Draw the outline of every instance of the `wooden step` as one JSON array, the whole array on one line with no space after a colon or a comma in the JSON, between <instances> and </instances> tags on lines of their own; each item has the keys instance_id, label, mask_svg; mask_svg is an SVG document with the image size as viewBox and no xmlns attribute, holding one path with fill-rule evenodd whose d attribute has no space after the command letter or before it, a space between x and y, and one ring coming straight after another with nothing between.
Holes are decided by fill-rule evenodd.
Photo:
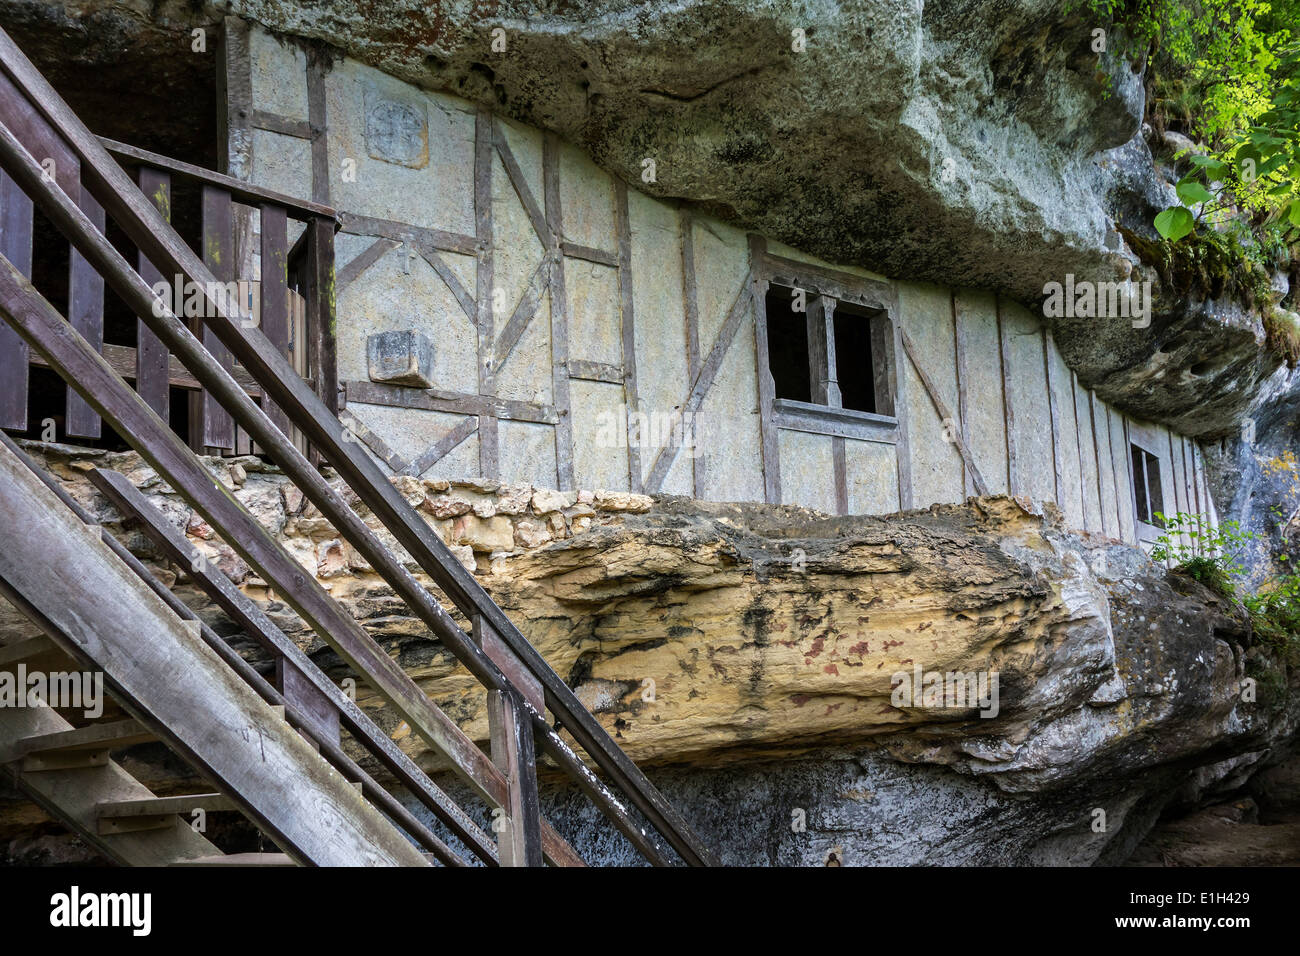
<instances>
[{"instance_id":1,"label":"wooden step","mask_svg":"<svg viewBox=\"0 0 1300 956\"><path fill-rule=\"evenodd\" d=\"M100 803L96 807L98 833L106 835L177 826L178 821L190 822L194 811L215 812L237 811L239 807L232 799L221 793L208 793Z\"/></svg>"},{"instance_id":2,"label":"wooden step","mask_svg":"<svg viewBox=\"0 0 1300 956\"><path fill-rule=\"evenodd\" d=\"M274 867L291 867L296 865L286 853L237 853L182 860L171 865L176 866L192 867L199 866Z\"/></svg>"},{"instance_id":3,"label":"wooden step","mask_svg":"<svg viewBox=\"0 0 1300 956\"><path fill-rule=\"evenodd\" d=\"M112 750L156 740L155 736L133 718L114 722L91 724L82 728L23 738L0 755L0 764L22 759L21 769L24 773L101 766L108 764L108 755Z\"/></svg>"},{"instance_id":4,"label":"wooden step","mask_svg":"<svg viewBox=\"0 0 1300 956\"><path fill-rule=\"evenodd\" d=\"M67 670L72 662L53 640L43 635L40 635L18 641L0 647L0 671L12 673L16 672L19 664L25 664L28 671L55 669L54 664L59 669Z\"/></svg>"}]
</instances>

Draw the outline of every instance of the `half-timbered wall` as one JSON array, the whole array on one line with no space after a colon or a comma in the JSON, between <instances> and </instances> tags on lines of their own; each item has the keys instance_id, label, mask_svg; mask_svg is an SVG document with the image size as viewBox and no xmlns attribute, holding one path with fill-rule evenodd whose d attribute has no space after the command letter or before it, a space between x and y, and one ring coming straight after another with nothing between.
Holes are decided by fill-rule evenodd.
<instances>
[{"instance_id":1,"label":"half-timbered wall","mask_svg":"<svg viewBox=\"0 0 1300 956\"><path fill-rule=\"evenodd\" d=\"M230 167L266 186L337 207L343 227L337 239L337 341L341 415L360 441L393 472L432 477L486 477L559 489L592 488L689 495L705 499L797 503L833 513L880 513L1002 491L1058 503L1072 527L1148 543L1159 532L1136 521L1130 443L1136 441L1159 459L1165 509L1214 515L1196 444L1160 426L1132 421L1080 386L1036 316L992 294L888 280L863 270L826 263L678 205L650 198L600 170L574 146L445 94L426 92L347 59L327 64L254 28L232 34L227 50ZM830 313L841 303L877 317L876 374L890 392L891 416L808 408L776 398L766 364L765 294L773 287L797 286ZM433 342L432 390L377 383L368 378L366 338L384 330L417 330ZM695 448L646 433L683 414L695 423ZM853 356L839 356L840 379L854 373Z\"/></svg>"}]
</instances>

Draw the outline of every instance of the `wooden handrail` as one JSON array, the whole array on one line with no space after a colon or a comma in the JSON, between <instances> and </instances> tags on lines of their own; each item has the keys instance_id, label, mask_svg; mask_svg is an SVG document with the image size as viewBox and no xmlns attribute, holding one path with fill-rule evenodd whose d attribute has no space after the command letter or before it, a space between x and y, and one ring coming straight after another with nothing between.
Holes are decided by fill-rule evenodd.
<instances>
[{"instance_id":1,"label":"wooden handrail","mask_svg":"<svg viewBox=\"0 0 1300 956\"><path fill-rule=\"evenodd\" d=\"M254 206L269 203L281 206L295 214L294 219L305 220L317 217L330 219L338 223L338 214L332 207L296 198L185 162L104 137L98 137L99 142L112 155L130 165L143 165L169 171L179 177L224 189L237 201Z\"/></svg>"}]
</instances>

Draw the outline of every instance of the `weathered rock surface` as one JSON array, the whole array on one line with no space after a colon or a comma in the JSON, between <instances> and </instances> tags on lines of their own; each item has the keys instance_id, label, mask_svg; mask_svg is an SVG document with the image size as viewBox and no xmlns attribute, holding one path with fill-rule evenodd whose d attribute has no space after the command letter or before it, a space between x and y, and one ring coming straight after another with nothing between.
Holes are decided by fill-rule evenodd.
<instances>
[{"instance_id":1,"label":"weathered rock surface","mask_svg":"<svg viewBox=\"0 0 1300 956\"><path fill-rule=\"evenodd\" d=\"M464 517L489 511L517 533L508 549L470 548L480 581L636 761L652 768L733 862L820 863L827 851L856 862L1120 862L1174 798L1187 802L1247 776L1270 749L1294 736L1300 714L1294 665L1255 645L1241 610L1192 582L1165 574L1134 549L1065 533L1053 514L1037 516L1010 498L988 498L885 518L831 518L798 508L699 504L690 501L396 479L444 535ZM487 737L483 698L477 684L273 470L247 459L210 462L213 469L473 738ZM894 699L894 688L915 670L999 675L991 716L945 701ZM99 455L141 486L198 547L222 556L226 547L133 455ZM32 446L75 495L149 560L152 552L89 487L81 473L93 455ZM599 858L623 859L569 790L552 784L548 797L559 825ZM339 680L347 672L246 569L228 569ZM435 772L440 765L405 725L362 696L407 751ZM181 569L160 568L221 634L234 629L187 585ZM544 543L529 543L518 530L544 521L555 533ZM436 518L429 505L460 499L467 509L457 518ZM792 810L803 809L806 830L791 830ZM1091 829L1096 808L1106 810L1107 829ZM18 633L11 615L0 623L0 633Z\"/></svg>"}]
</instances>

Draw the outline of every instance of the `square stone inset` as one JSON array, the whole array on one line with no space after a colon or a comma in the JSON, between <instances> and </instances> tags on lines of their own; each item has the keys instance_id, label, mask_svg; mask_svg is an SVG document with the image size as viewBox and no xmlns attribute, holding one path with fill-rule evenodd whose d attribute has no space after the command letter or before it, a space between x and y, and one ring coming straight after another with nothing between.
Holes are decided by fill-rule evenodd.
<instances>
[{"instance_id":1,"label":"square stone inset","mask_svg":"<svg viewBox=\"0 0 1300 956\"><path fill-rule=\"evenodd\" d=\"M367 337L368 375L373 382L421 388L432 388L433 346L429 338L414 330L380 332Z\"/></svg>"}]
</instances>

